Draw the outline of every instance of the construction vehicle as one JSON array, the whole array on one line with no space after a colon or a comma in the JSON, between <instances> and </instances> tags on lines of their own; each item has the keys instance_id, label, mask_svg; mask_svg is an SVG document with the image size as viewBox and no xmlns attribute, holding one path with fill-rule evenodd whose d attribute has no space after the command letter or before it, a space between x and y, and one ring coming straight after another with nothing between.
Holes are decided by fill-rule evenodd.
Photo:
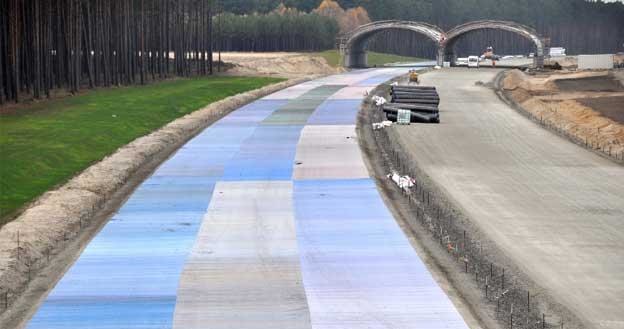
<instances>
[{"instance_id":1,"label":"construction vehicle","mask_svg":"<svg viewBox=\"0 0 624 329\"><path fill-rule=\"evenodd\" d=\"M419 84L419 76L417 71L415 70L410 70L409 73L409 81L414 83Z\"/></svg>"},{"instance_id":2,"label":"construction vehicle","mask_svg":"<svg viewBox=\"0 0 624 329\"><path fill-rule=\"evenodd\" d=\"M500 59L500 56L494 54L494 51L492 46L489 46L482 55L481 58L481 60L488 59L494 61L496 61Z\"/></svg>"},{"instance_id":3,"label":"construction vehicle","mask_svg":"<svg viewBox=\"0 0 624 329\"><path fill-rule=\"evenodd\" d=\"M471 68L471 67L478 68L479 66L479 62L480 60L478 56L469 56L468 59L468 67Z\"/></svg>"}]
</instances>

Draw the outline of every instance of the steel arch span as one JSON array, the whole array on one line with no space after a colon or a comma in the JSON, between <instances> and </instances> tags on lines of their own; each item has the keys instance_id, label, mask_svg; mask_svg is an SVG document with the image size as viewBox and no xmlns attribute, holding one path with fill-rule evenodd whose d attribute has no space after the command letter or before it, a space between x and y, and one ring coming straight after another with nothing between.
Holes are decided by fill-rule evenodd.
<instances>
[{"instance_id":1,"label":"steel arch span","mask_svg":"<svg viewBox=\"0 0 624 329\"><path fill-rule=\"evenodd\" d=\"M438 44L444 39L445 32L438 27L427 23L407 21L390 20L388 21L379 21L364 25L349 33L343 40L341 47L344 51L344 67L367 67L367 61L366 48L368 40L375 34L381 31L395 29L412 31L424 35Z\"/></svg>"},{"instance_id":2,"label":"steel arch span","mask_svg":"<svg viewBox=\"0 0 624 329\"><path fill-rule=\"evenodd\" d=\"M455 27L447 32L445 38L440 44L438 56L438 64L447 59L453 59L455 51L454 50L455 43L463 36L472 31L487 29L494 29L512 32L528 39L535 45L535 50L534 65L539 68L543 68L544 56L544 42L542 38L535 29L521 24L509 21L485 20L480 20L466 23Z\"/></svg>"},{"instance_id":3,"label":"steel arch span","mask_svg":"<svg viewBox=\"0 0 624 329\"><path fill-rule=\"evenodd\" d=\"M435 42L438 48L437 62L440 66L446 58L452 59L454 55L453 49L457 40L466 34L473 31L485 29L498 29L512 32L522 36L532 41L535 46L535 58L534 62L535 66L539 68L543 67L544 49L544 44L543 39L534 29L524 25L509 21L483 20L470 22L457 26L446 33L440 28L431 24L420 22L393 20L379 21L363 25L351 32L341 38L340 43L340 47L344 54L344 66L350 68L367 67L367 62L366 47L369 39L375 34L381 31L395 29L412 31L424 35Z\"/></svg>"}]
</instances>

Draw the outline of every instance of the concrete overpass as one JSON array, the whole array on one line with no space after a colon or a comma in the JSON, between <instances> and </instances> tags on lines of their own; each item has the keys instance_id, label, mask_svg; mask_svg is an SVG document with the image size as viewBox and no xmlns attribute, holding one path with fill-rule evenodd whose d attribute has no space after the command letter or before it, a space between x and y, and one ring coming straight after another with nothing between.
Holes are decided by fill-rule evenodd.
<instances>
[{"instance_id":1,"label":"concrete overpass","mask_svg":"<svg viewBox=\"0 0 624 329\"><path fill-rule=\"evenodd\" d=\"M487 29L496 29L512 32L531 40L535 46L534 67L543 68L544 50L543 38L534 29L524 25L508 21L485 20L469 22L458 26L446 32L434 25L421 22L393 20L387 21L379 21L364 25L349 33L340 40L340 47L344 55L344 66L352 68L367 67L367 57L366 50L369 39L377 33L386 30L409 30L424 35L436 43L438 48L437 61L438 65L442 65L444 61L453 61L456 57L455 45L457 41L467 34L473 31Z\"/></svg>"}]
</instances>

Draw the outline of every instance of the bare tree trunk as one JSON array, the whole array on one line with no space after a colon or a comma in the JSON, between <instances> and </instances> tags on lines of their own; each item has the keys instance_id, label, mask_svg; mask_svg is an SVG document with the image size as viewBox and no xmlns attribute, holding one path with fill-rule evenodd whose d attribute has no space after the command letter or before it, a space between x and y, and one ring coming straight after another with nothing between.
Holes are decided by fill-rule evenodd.
<instances>
[{"instance_id":1,"label":"bare tree trunk","mask_svg":"<svg viewBox=\"0 0 624 329\"><path fill-rule=\"evenodd\" d=\"M10 55L9 67L11 67L12 83L12 98L17 102L19 102L20 74L20 55L19 51L20 43L20 24L18 15L9 14L10 26L10 31L9 33L11 41L11 50ZM12 0L12 7L15 13L19 11L19 0Z\"/></svg>"},{"instance_id":2,"label":"bare tree trunk","mask_svg":"<svg viewBox=\"0 0 624 329\"><path fill-rule=\"evenodd\" d=\"M144 78L145 80L144 73L145 53L144 28L143 30L144 24L144 0L140 0L140 26L138 30L139 31L140 43L140 80L141 84L145 83Z\"/></svg>"},{"instance_id":3,"label":"bare tree trunk","mask_svg":"<svg viewBox=\"0 0 624 329\"><path fill-rule=\"evenodd\" d=\"M88 80L89 84L89 88L94 88L93 58L95 55L95 53L92 54L93 49L91 34L92 25L91 24L90 6L89 4L90 0L86 0L86 9L80 6L79 11L82 18L85 11L88 14L83 16L85 17L82 20L83 34L82 32L84 42L83 53L85 59L87 71Z\"/></svg>"}]
</instances>

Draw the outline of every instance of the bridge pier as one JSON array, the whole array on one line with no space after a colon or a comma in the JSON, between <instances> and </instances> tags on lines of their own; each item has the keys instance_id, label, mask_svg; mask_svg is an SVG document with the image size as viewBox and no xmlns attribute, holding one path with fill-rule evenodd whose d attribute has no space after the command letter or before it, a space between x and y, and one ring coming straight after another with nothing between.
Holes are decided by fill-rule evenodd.
<instances>
[{"instance_id":1,"label":"bridge pier","mask_svg":"<svg viewBox=\"0 0 624 329\"><path fill-rule=\"evenodd\" d=\"M443 65L445 57L445 47L439 47L437 53L436 61L438 66L443 67Z\"/></svg>"},{"instance_id":2,"label":"bridge pier","mask_svg":"<svg viewBox=\"0 0 624 329\"><path fill-rule=\"evenodd\" d=\"M540 70L544 68L544 55L536 55L533 59L533 65L536 69Z\"/></svg>"},{"instance_id":3,"label":"bridge pier","mask_svg":"<svg viewBox=\"0 0 624 329\"><path fill-rule=\"evenodd\" d=\"M354 68L366 68L368 65L368 56L366 50L351 50L346 52L345 51L344 64L345 67Z\"/></svg>"}]
</instances>

